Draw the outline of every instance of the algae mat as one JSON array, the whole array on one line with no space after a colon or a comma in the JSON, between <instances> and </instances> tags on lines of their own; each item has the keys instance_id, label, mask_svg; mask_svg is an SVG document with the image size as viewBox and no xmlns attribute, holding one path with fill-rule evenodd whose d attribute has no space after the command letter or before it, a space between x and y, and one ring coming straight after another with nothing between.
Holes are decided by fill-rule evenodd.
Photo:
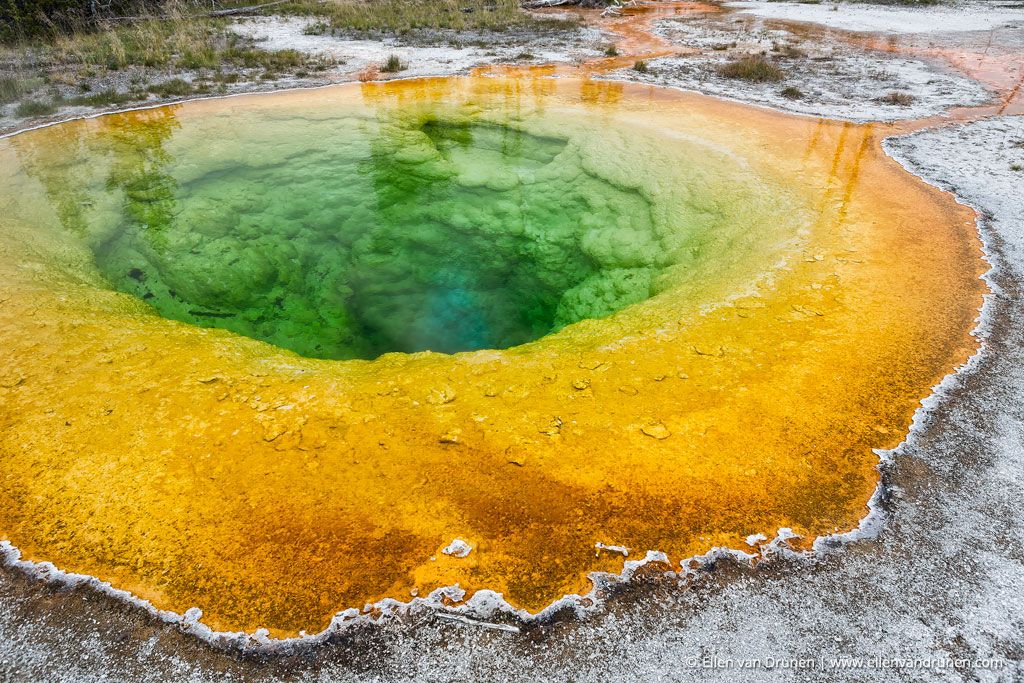
<instances>
[{"instance_id":1,"label":"algae mat","mask_svg":"<svg viewBox=\"0 0 1024 683\"><path fill-rule=\"evenodd\" d=\"M177 613L198 606L213 629L292 635L323 630L338 611L390 598L405 600L457 582L469 594L486 588L535 613L564 595L589 591L591 572L622 570L623 557L594 549L600 543L665 552L673 564L718 546L747 550L746 537L788 527L809 539L856 527L878 482L876 450L900 443L923 396L977 347L969 334L983 295L981 253L971 212L908 174L880 151L878 130L867 126L791 117L657 88L565 79L468 78L340 86L321 90L211 100L68 123L0 140L0 425L0 533L28 558L97 577ZM462 558L442 551L456 538L473 548Z\"/></svg>"}]
</instances>

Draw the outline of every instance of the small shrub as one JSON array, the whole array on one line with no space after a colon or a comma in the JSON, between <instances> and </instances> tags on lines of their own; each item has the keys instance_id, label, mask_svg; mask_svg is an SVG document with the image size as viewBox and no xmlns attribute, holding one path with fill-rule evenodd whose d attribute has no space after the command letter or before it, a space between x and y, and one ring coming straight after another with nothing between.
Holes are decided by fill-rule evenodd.
<instances>
[{"instance_id":1,"label":"small shrub","mask_svg":"<svg viewBox=\"0 0 1024 683\"><path fill-rule=\"evenodd\" d=\"M218 63L218 55L216 50L211 46L201 46L184 50L177 61L178 66L189 69L215 69Z\"/></svg>"},{"instance_id":2,"label":"small shrub","mask_svg":"<svg viewBox=\"0 0 1024 683\"><path fill-rule=\"evenodd\" d=\"M320 20L307 25L303 30L303 34L308 35L326 35L330 33L331 27L328 22Z\"/></svg>"},{"instance_id":3,"label":"small shrub","mask_svg":"<svg viewBox=\"0 0 1024 683\"><path fill-rule=\"evenodd\" d=\"M619 52L615 44L610 44L603 51L605 56L610 57L614 57L619 55Z\"/></svg>"},{"instance_id":4,"label":"small shrub","mask_svg":"<svg viewBox=\"0 0 1024 683\"><path fill-rule=\"evenodd\" d=\"M380 68L380 71L386 73L393 73L401 71L407 67L403 64L398 55L391 54Z\"/></svg>"},{"instance_id":5,"label":"small shrub","mask_svg":"<svg viewBox=\"0 0 1024 683\"><path fill-rule=\"evenodd\" d=\"M528 61L535 59L535 55L531 53L527 52L521 52L516 56L516 60Z\"/></svg>"},{"instance_id":6,"label":"small shrub","mask_svg":"<svg viewBox=\"0 0 1024 683\"><path fill-rule=\"evenodd\" d=\"M45 79L35 76L15 75L13 76L4 76L0 77L0 105L15 102L39 88L45 84Z\"/></svg>"},{"instance_id":7,"label":"small shrub","mask_svg":"<svg viewBox=\"0 0 1024 683\"><path fill-rule=\"evenodd\" d=\"M150 86L149 91L162 98L179 97L187 96L193 92L192 86L189 82L179 78L175 78L168 81Z\"/></svg>"},{"instance_id":8,"label":"small shrub","mask_svg":"<svg viewBox=\"0 0 1024 683\"><path fill-rule=\"evenodd\" d=\"M908 106L914 103L916 98L909 93L900 91L893 91L878 99L878 101L884 104L896 105L899 106Z\"/></svg>"},{"instance_id":9,"label":"small shrub","mask_svg":"<svg viewBox=\"0 0 1024 683\"><path fill-rule=\"evenodd\" d=\"M1024 165L1018 164L1019 163L1015 163L1010 165L1010 169L1013 171L1017 171L1018 172L1024 170Z\"/></svg>"},{"instance_id":10,"label":"small shrub","mask_svg":"<svg viewBox=\"0 0 1024 683\"><path fill-rule=\"evenodd\" d=\"M24 85L22 80L17 77L0 77L0 104L12 102L20 98L24 91Z\"/></svg>"},{"instance_id":11,"label":"small shrub","mask_svg":"<svg viewBox=\"0 0 1024 683\"><path fill-rule=\"evenodd\" d=\"M293 49L289 49L274 51L268 51L252 47L242 47L234 46L227 49L223 54L224 61L237 65L249 68L261 67L265 69L285 70L302 66L306 60L302 53Z\"/></svg>"},{"instance_id":12,"label":"small shrub","mask_svg":"<svg viewBox=\"0 0 1024 683\"><path fill-rule=\"evenodd\" d=\"M801 58L807 56L805 52L793 44L777 45L774 46L774 51L781 56L785 58Z\"/></svg>"},{"instance_id":13,"label":"small shrub","mask_svg":"<svg viewBox=\"0 0 1024 683\"><path fill-rule=\"evenodd\" d=\"M648 65L646 61L641 60L636 62L633 66L633 70L639 73L644 74L649 73L649 69Z\"/></svg>"},{"instance_id":14,"label":"small shrub","mask_svg":"<svg viewBox=\"0 0 1024 683\"><path fill-rule=\"evenodd\" d=\"M15 112L18 117L34 117L45 116L54 113L57 109L56 103L52 101L27 100L20 103L16 109Z\"/></svg>"},{"instance_id":15,"label":"small shrub","mask_svg":"<svg viewBox=\"0 0 1024 683\"><path fill-rule=\"evenodd\" d=\"M804 93L799 89L793 86L788 86L781 91L782 96L792 100L801 99L804 97Z\"/></svg>"},{"instance_id":16,"label":"small shrub","mask_svg":"<svg viewBox=\"0 0 1024 683\"><path fill-rule=\"evenodd\" d=\"M759 83L782 81L785 74L780 68L759 55L751 55L725 64L718 68L718 73L725 77Z\"/></svg>"}]
</instances>

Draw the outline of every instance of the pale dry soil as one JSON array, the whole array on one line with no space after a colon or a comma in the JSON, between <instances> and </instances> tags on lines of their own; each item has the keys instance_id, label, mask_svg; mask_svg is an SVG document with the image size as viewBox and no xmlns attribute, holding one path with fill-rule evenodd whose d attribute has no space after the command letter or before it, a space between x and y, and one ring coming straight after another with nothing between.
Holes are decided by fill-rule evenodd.
<instances>
[{"instance_id":1,"label":"pale dry soil","mask_svg":"<svg viewBox=\"0 0 1024 683\"><path fill-rule=\"evenodd\" d=\"M951 109L991 104L996 97L989 89L937 59L919 59L897 51L870 50L837 38L812 24L779 21L744 12L701 17L683 16L660 20L654 30L675 45L700 52L646 60L646 73L630 67L613 72L606 77L681 88L790 112L863 122L914 119L943 114ZM1024 9L1017 11L1021 21L996 21L990 30L952 33L910 33L891 37L892 46L921 47L936 44L954 49L974 48L991 52L1024 50ZM719 71L725 64L750 56L762 57L779 68L781 80L758 82L724 76ZM905 100L890 101L892 92L906 96ZM922 32L932 22L922 22ZM846 5L835 16L844 16Z\"/></svg>"}]
</instances>

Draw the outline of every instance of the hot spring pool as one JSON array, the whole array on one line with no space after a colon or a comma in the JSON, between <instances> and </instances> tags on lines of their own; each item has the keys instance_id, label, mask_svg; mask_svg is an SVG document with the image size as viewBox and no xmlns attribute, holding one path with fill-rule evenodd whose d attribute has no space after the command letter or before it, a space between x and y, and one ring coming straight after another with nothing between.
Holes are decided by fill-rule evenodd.
<instances>
[{"instance_id":1,"label":"hot spring pool","mask_svg":"<svg viewBox=\"0 0 1024 683\"><path fill-rule=\"evenodd\" d=\"M0 140L0 475L0 534L29 558L100 578L179 614L196 605L212 629L291 635L322 630L339 610L391 598L404 601L452 584L536 613L564 595L587 593L592 572L620 572L624 557L594 544L627 546L632 560L659 550L672 565L717 546L751 551L746 538L791 527L804 541L857 526L877 483L875 450L899 444L922 397L976 347L969 333L983 292L980 252L971 213L883 156L873 127L786 116L657 88L567 79L458 78L340 86L318 90L202 101L61 124ZM464 558L441 552L457 537L473 548Z\"/></svg>"}]
</instances>

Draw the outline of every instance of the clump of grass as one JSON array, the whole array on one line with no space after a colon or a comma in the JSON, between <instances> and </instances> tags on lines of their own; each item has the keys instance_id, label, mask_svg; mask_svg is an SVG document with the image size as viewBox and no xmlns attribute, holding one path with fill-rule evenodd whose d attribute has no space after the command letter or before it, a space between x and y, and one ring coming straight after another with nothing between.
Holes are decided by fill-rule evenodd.
<instances>
[{"instance_id":1,"label":"clump of grass","mask_svg":"<svg viewBox=\"0 0 1024 683\"><path fill-rule=\"evenodd\" d=\"M398 55L390 54L379 70L384 73L395 73L403 70L407 67L401 60Z\"/></svg>"},{"instance_id":2,"label":"clump of grass","mask_svg":"<svg viewBox=\"0 0 1024 683\"><path fill-rule=\"evenodd\" d=\"M1018 172L1024 170L1024 165L1018 163L1014 163L1010 165L1010 170Z\"/></svg>"},{"instance_id":3,"label":"clump of grass","mask_svg":"<svg viewBox=\"0 0 1024 683\"><path fill-rule=\"evenodd\" d=\"M184 50L178 57L176 61L178 67L195 70L204 69L215 69L219 62L221 56L219 51L212 45L198 45Z\"/></svg>"},{"instance_id":4,"label":"clump of grass","mask_svg":"<svg viewBox=\"0 0 1024 683\"><path fill-rule=\"evenodd\" d=\"M15 111L16 116L26 118L45 116L54 113L58 108L57 102L50 100L46 101L34 100L25 100L18 105Z\"/></svg>"},{"instance_id":5,"label":"clump of grass","mask_svg":"<svg viewBox=\"0 0 1024 683\"><path fill-rule=\"evenodd\" d=\"M644 74L649 73L649 67L646 61L641 60L634 63L633 70L639 73Z\"/></svg>"},{"instance_id":6,"label":"clump of grass","mask_svg":"<svg viewBox=\"0 0 1024 683\"><path fill-rule=\"evenodd\" d=\"M16 101L32 89L26 79L15 76L4 76L0 78L0 104L4 104Z\"/></svg>"},{"instance_id":7,"label":"clump of grass","mask_svg":"<svg viewBox=\"0 0 1024 683\"><path fill-rule=\"evenodd\" d=\"M877 99L880 103L901 106L908 106L914 103L916 99L912 94L900 91L893 91Z\"/></svg>"},{"instance_id":8,"label":"clump of grass","mask_svg":"<svg viewBox=\"0 0 1024 683\"><path fill-rule=\"evenodd\" d=\"M531 53L527 52L522 52L515 56L515 60L527 61L535 59L535 55Z\"/></svg>"},{"instance_id":9,"label":"clump of grass","mask_svg":"<svg viewBox=\"0 0 1024 683\"><path fill-rule=\"evenodd\" d=\"M265 51L257 48L245 46L232 46L224 51L221 57L223 62L249 68L262 68L266 70L286 70L303 66L307 61L305 55L297 50L289 49L274 51Z\"/></svg>"},{"instance_id":10,"label":"clump of grass","mask_svg":"<svg viewBox=\"0 0 1024 683\"><path fill-rule=\"evenodd\" d=\"M193 87L191 83L180 78L175 78L170 80L149 86L149 91L161 98L182 97L189 95L193 93Z\"/></svg>"},{"instance_id":11,"label":"clump of grass","mask_svg":"<svg viewBox=\"0 0 1024 683\"><path fill-rule=\"evenodd\" d=\"M619 52L615 44L610 44L606 46L603 52L605 56L610 57L614 57L619 55Z\"/></svg>"},{"instance_id":12,"label":"clump of grass","mask_svg":"<svg viewBox=\"0 0 1024 683\"><path fill-rule=\"evenodd\" d=\"M804 93L798 88L793 86L788 86L782 90L780 94L784 97L792 100L801 99L804 97Z\"/></svg>"},{"instance_id":13,"label":"clump of grass","mask_svg":"<svg viewBox=\"0 0 1024 683\"><path fill-rule=\"evenodd\" d=\"M783 80L785 74L779 67L759 55L749 55L722 65L718 69L718 73L727 78L739 79L757 83L776 82Z\"/></svg>"},{"instance_id":14,"label":"clump of grass","mask_svg":"<svg viewBox=\"0 0 1024 683\"><path fill-rule=\"evenodd\" d=\"M329 23L322 20L318 20L306 26L303 30L303 35L325 35L330 33L331 27Z\"/></svg>"},{"instance_id":15,"label":"clump of grass","mask_svg":"<svg viewBox=\"0 0 1024 683\"><path fill-rule=\"evenodd\" d=\"M801 58L807 56L805 52L795 45L791 44L783 44L785 45L774 44L773 51L785 58Z\"/></svg>"}]
</instances>

